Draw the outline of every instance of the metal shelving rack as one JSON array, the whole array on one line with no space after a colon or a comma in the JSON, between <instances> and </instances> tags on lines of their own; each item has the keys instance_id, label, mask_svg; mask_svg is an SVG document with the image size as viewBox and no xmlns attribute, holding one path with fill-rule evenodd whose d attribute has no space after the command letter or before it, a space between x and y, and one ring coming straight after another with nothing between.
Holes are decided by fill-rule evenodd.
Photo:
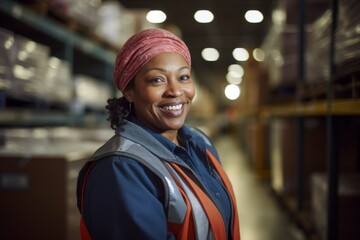
<instances>
[{"instance_id":1,"label":"metal shelving rack","mask_svg":"<svg viewBox=\"0 0 360 240\"><path fill-rule=\"evenodd\" d=\"M82 51L86 54L92 56L109 65L113 66L116 55L116 53L112 51L103 48L94 42L88 39L83 37L76 33L68 30L64 27L54 21L43 16L41 16L25 8L19 4L7 0L3 0L0 6L0 11L15 18L20 21L31 26L39 31L57 39L62 42L66 45L68 50L66 56L67 56L66 60L73 62L72 55L73 48L76 48Z\"/></svg>"},{"instance_id":2,"label":"metal shelving rack","mask_svg":"<svg viewBox=\"0 0 360 240\"><path fill-rule=\"evenodd\" d=\"M100 72L101 76L108 84L112 84L112 71L116 55L115 51L105 48L91 39L69 30L64 26L57 22L45 16L40 15L13 1L7 0L2 0L0 6L0 14L3 14L19 22L23 25L29 27L35 31L55 40L61 44L61 57L73 66L78 60L74 54L75 50L80 52L84 55L92 58L99 62ZM43 109L38 110L20 109L6 109L4 102L6 97L1 94L0 105L0 126L24 127L45 126L51 126L84 124L89 119L93 122L97 122L97 116L80 116L67 111L63 112L55 111L47 111Z\"/></svg>"},{"instance_id":3,"label":"metal shelving rack","mask_svg":"<svg viewBox=\"0 0 360 240\"><path fill-rule=\"evenodd\" d=\"M299 99L294 103L272 106L265 106L256 111L248 114L251 116L258 115L265 120L274 117L290 117L296 119L297 129L296 133L297 137L296 141L297 147L296 157L297 175L296 210L300 212L303 208L303 203L304 157L302 153L304 137L303 134L303 119L309 117L324 117L326 120L326 125L327 141L326 145L327 163L326 169L327 177L327 187L328 191L327 198L327 217L326 222L327 226L326 235L326 240L337 240L339 231L338 226L338 205L339 201L338 193L339 171L339 157L337 153L337 118L348 116L360 116L360 98L344 99L333 99L333 82L335 77L335 34L337 29L338 5L338 0L330 0L330 5L332 13L330 48L330 56L329 61L330 71L327 88L327 94L325 99L313 102L303 102ZM305 73L305 36L306 0L300 0L299 39L299 71L298 82L303 84Z\"/></svg>"},{"instance_id":4,"label":"metal shelving rack","mask_svg":"<svg viewBox=\"0 0 360 240\"><path fill-rule=\"evenodd\" d=\"M297 223L301 225L306 221L309 221L308 210L305 204L306 200L304 183L306 174L304 170L305 166L304 147L305 146L304 123L307 119L314 118L320 118L326 125L325 135L326 133L326 161L325 172L327 177L326 182L327 189L326 204L326 210L327 211L325 240L338 240L340 231L339 226L340 219L338 215L339 207L339 195L338 195L340 167L340 158L338 151L340 144L338 136L342 120L353 118L358 118L360 115L360 99L357 93L358 89L358 79L359 67L355 68L347 69L335 72L335 51L337 26L338 22L339 0L330 0L329 4L332 15L329 52L330 52L328 61L329 67L329 76L322 86L325 94L321 93L321 98L308 100L301 99L300 94L291 103L281 103L274 105L261 105L254 109L243 109L239 121L244 125L248 125L247 121L262 124L270 122L274 119L278 118L293 119L296 127L295 134L295 139L296 151L293 155L295 163L296 167L296 182L295 193L289 199L276 193L275 195ZM299 15L298 28L299 32L298 67L298 74L297 82L300 87L306 83L305 53L306 35L305 36L306 22L307 0L299 0ZM350 82L352 93L352 97L342 98L336 97L336 85L346 78ZM268 150L270 144L259 142L257 151L262 153ZM315 234L317 239L318 235L314 226L302 226L305 231L310 230L309 235ZM268 160L266 156L261 156L260 159L254 159L266 165ZM262 129L262 139L267 134L266 130ZM259 169L255 169L261 178L262 175ZM304 225L312 224L308 222ZM359 171L358 167L355 171Z\"/></svg>"}]
</instances>

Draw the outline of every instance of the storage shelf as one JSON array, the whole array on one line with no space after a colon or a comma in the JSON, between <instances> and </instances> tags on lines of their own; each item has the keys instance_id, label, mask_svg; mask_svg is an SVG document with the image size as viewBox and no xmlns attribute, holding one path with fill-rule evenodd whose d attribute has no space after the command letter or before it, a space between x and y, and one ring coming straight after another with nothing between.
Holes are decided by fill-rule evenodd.
<instances>
[{"instance_id":1,"label":"storage shelf","mask_svg":"<svg viewBox=\"0 0 360 240\"><path fill-rule=\"evenodd\" d=\"M105 49L94 42L85 38L74 32L69 31L65 27L46 17L37 14L23 7L19 4L7 0L3 0L0 6L0 11L13 17L20 21L33 27L39 31L57 39L58 40L63 42L68 45L73 46L87 54L92 56L112 66L114 63L116 57L116 53L112 51Z\"/></svg>"},{"instance_id":2,"label":"storage shelf","mask_svg":"<svg viewBox=\"0 0 360 240\"><path fill-rule=\"evenodd\" d=\"M70 63L74 75L77 74L83 74L106 81L112 84L111 70L115 62L116 54L111 48L107 48L91 38L91 36L81 35L77 32L72 31L53 19L35 12L28 8L14 1L2 0L0 6L0 14L5 21L0 25L6 29L47 46L52 50L51 55L65 60ZM59 109L56 105L53 109L52 103L30 96L29 99L21 98L19 103L7 105L7 102L11 102L12 96L5 91L0 97L0 127L12 127L65 126L103 124L105 117L97 108L88 110L87 109L80 113L75 113L68 109L67 103ZM23 31L17 32L21 28L27 29ZM35 40L40 37L41 41ZM39 101L41 107L37 106Z\"/></svg>"},{"instance_id":3,"label":"storage shelf","mask_svg":"<svg viewBox=\"0 0 360 240\"><path fill-rule=\"evenodd\" d=\"M354 99L349 100L334 100L330 105L325 101L320 101L308 103L295 103L283 105L273 106L267 106L260 109L259 113L261 117L286 117L317 116L336 115L340 116L344 115L360 115L360 100Z\"/></svg>"},{"instance_id":4,"label":"storage shelf","mask_svg":"<svg viewBox=\"0 0 360 240\"><path fill-rule=\"evenodd\" d=\"M103 115L94 113L82 114L65 113L62 111L37 111L30 109L8 109L0 111L0 127L36 127L40 126L44 127L49 126L60 126L93 125L91 124L99 125L103 124L105 119Z\"/></svg>"}]
</instances>

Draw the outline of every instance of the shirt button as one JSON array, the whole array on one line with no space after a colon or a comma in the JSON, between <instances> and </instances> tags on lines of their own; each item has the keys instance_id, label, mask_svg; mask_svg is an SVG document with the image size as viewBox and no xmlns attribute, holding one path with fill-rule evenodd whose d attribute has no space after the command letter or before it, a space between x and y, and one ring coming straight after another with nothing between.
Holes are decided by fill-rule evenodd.
<instances>
[{"instance_id":1,"label":"shirt button","mask_svg":"<svg viewBox=\"0 0 360 240\"><path fill-rule=\"evenodd\" d=\"M220 198L220 193L218 192L216 192L215 195L217 198Z\"/></svg>"}]
</instances>

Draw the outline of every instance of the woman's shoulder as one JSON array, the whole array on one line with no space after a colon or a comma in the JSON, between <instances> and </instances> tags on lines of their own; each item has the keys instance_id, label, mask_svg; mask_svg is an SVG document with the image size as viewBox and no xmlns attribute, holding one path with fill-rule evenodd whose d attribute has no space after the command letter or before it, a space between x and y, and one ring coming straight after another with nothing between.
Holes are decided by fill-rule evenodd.
<instances>
[{"instance_id":1,"label":"woman's shoulder","mask_svg":"<svg viewBox=\"0 0 360 240\"><path fill-rule=\"evenodd\" d=\"M196 137L205 143L206 149L210 151L215 157L215 158L219 160L219 156L214 143L208 135L203 131L199 128L195 126L191 126L187 125L185 126L186 128L188 133L191 133L191 135Z\"/></svg>"},{"instance_id":2,"label":"woman's shoulder","mask_svg":"<svg viewBox=\"0 0 360 240\"><path fill-rule=\"evenodd\" d=\"M195 126L192 126L186 125L185 128L188 133L191 133L191 135L201 138L205 143L207 146L214 147L214 145L212 141L208 135L203 131L199 128Z\"/></svg>"}]
</instances>

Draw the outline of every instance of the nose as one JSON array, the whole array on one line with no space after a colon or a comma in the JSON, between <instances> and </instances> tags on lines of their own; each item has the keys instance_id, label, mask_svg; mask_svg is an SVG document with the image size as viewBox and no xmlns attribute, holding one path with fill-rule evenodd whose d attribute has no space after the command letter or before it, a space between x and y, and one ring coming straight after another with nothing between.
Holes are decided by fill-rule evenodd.
<instances>
[{"instance_id":1,"label":"nose","mask_svg":"<svg viewBox=\"0 0 360 240\"><path fill-rule=\"evenodd\" d=\"M181 96L184 92L182 88L181 83L176 80L178 79L172 79L170 80L169 80L167 85L166 90L164 95L167 97L177 97Z\"/></svg>"}]
</instances>

